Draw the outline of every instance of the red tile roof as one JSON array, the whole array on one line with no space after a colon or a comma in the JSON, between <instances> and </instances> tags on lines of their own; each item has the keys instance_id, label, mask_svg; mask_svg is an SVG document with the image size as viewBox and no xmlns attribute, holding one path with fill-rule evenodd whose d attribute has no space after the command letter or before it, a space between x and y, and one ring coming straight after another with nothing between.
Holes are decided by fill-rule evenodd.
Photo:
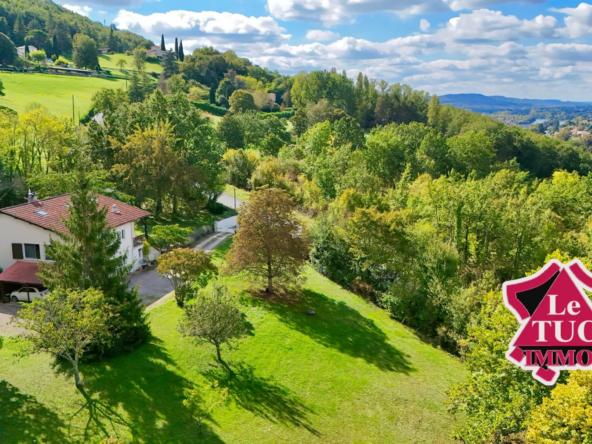
<instances>
[{"instance_id":1,"label":"red tile roof","mask_svg":"<svg viewBox=\"0 0 592 444\"><path fill-rule=\"evenodd\" d=\"M42 283L37 276L38 266L36 262L30 262L18 261L0 273L0 282L5 282L35 285L42 285Z\"/></svg>"},{"instance_id":2,"label":"red tile roof","mask_svg":"<svg viewBox=\"0 0 592 444\"><path fill-rule=\"evenodd\" d=\"M65 194L50 198L0 209L0 213L6 214L16 218L49 230L63 232L68 232L63 223L62 218L67 219L70 201L70 194ZM130 222L132 222L150 215L149 212L106 196L100 195L96 195L100 208L107 208L107 221L108 225L114 228ZM114 203L117 207L117 212L112 211Z\"/></svg>"}]
</instances>

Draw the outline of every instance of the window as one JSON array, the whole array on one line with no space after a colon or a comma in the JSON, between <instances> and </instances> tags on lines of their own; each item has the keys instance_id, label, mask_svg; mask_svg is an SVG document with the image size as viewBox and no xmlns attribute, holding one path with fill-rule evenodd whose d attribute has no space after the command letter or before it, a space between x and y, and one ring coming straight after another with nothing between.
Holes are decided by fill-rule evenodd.
<instances>
[{"instance_id":1,"label":"window","mask_svg":"<svg viewBox=\"0 0 592 444\"><path fill-rule=\"evenodd\" d=\"M23 253L22 244L12 244L12 247L13 259L23 259Z\"/></svg>"},{"instance_id":2,"label":"window","mask_svg":"<svg viewBox=\"0 0 592 444\"><path fill-rule=\"evenodd\" d=\"M122 230L121 233L121 239L125 239L125 230Z\"/></svg>"},{"instance_id":3,"label":"window","mask_svg":"<svg viewBox=\"0 0 592 444\"><path fill-rule=\"evenodd\" d=\"M39 259L41 258L40 253L40 246L37 244L25 244L24 246L25 254L25 258L28 259Z\"/></svg>"},{"instance_id":4,"label":"window","mask_svg":"<svg viewBox=\"0 0 592 444\"><path fill-rule=\"evenodd\" d=\"M35 211L36 214L43 216L47 216L48 214L47 212L40 210Z\"/></svg>"}]
</instances>

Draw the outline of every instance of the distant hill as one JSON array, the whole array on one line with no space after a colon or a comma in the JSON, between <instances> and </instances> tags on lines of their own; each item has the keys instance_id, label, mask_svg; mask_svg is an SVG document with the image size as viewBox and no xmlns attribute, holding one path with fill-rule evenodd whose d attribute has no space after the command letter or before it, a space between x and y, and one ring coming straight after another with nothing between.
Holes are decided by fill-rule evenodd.
<instances>
[{"instance_id":1,"label":"distant hill","mask_svg":"<svg viewBox=\"0 0 592 444\"><path fill-rule=\"evenodd\" d=\"M482 113L494 113L504 111L512 112L529 110L534 108L539 110L553 108L570 108L581 109L588 108L592 109L592 102L572 102L557 100L523 99L513 98L501 96L488 96L480 94L447 94L439 97L441 103Z\"/></svg>"},{"instance_id":2,"label":"distant hill","mask_svg":"<svg viewBox=\"0 0 592 444\"><path fill-rule=\"evenodd\" d=\"M72 48L72 37L78 33L86 34L94 40L99 47L108 47L116 52L123 52L133 49L138 46L150 46L152 42L137 34L127 31L120 31L91 20L87 17L75 13L49 0L0 0L0 32L6 34L16 46L27 44L39 49L44 49L48 56L68 53Z\"/></svg>"}]
</instances>

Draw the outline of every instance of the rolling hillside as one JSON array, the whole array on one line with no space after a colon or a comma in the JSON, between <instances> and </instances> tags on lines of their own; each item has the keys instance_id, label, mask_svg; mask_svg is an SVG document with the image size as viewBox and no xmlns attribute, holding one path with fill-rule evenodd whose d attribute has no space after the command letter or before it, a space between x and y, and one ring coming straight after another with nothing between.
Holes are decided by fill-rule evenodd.
<instances>
[{"instance_id":1,"label":"rolling hillside","mask_svg":"<svg viewBox=\"0 0 592 444\"><path fill-rule=\"evenodd\" d=\"M92 95L101 88L125 88L126 80L111 80L99 78L93 78L44 74L0 73L0 79L4 85L6 95L0 98L0 105L10 108L20 113L26 111L31 103L38 104L46 107L53 115L72 118L72 98L74 95L74 102L75 118L77 119L80 111L80 117L84 117L90 108Z\"/></svg>"}]
</instances>

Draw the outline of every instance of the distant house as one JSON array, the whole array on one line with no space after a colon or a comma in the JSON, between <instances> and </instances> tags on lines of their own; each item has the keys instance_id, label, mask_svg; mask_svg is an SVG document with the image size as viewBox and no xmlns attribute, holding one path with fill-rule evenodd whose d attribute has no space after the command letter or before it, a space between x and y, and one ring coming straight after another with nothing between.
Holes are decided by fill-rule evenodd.
<instances>
[{"instance_id":1,"label":"distant house","mask_svg":"<svg viewBox=\"0 0 592 444\"><path fill-rule=\"evenodd\" d=\"M46 246L50 244L50 238L58 232L66 233L67 229L63 223L63 219L67 219L71 200L68 194L61 195L41 200L37 200L35 193L30 192L27 203L0 209L0 266L4 271L0 276L0 284L10 269L25 269L34 276L23 277L19 283L35 285L34 274L38 267L19 265L24 262L37 264L37 261L51 260L46 251ZM132 267L132 271L139 269L142 264L143 255L142 250L145 236L135 236L135 223L140 220L144 222L150 213L144 210L103 195L98 195L97 200L100 208L107 209L106 219L109 226L116 230L122 240L118 255L126 255L126 263Z\"/></svg>"},{"instance_id":2,"label":"distant house","mask_svg":"<svg viewBox=\"0 0 592 444\"><path fill-rule=\"evenodd\" d=\"M579 130L576 128L575 127L572 131L572 136L577 137L583 137L591 135L589 131L585 131Z\"/></svg>"},{"instance_id":3,"label":"distant house","mask_svg":"<svg viewBox=\"0 0 592 444\"><path fill-rule=\"evenodd\" d=\"M18 48L17 46L17 51L18 57L24 58L26 54L26 51L25 46L19 46ZM29 52L32 52L37 50L37 48L31 45L28 45L29 49Z\"/></svg>"},{"instance_id":4,"label":"distant house","mask_svg":"<svg viewBox=\"0 0 592 444\"><path fill-rule=\"evenodd\" d=\"M108 54L110 50L110 48L106 47L102 47L104 48L99 48L98 50L100 54Z\"/></svg>"},{"instance_id":5,"label":"distant house","mask_svg":"<svg viewBox=\"0 0 592 444\"><path fill-rule=\"evenodd\" d=\"M158 45L154 45L148 50L147 51L147 55L150 56L155 57L162 58L167 51L163 51Z\"/></svg>"}]
</instances>

